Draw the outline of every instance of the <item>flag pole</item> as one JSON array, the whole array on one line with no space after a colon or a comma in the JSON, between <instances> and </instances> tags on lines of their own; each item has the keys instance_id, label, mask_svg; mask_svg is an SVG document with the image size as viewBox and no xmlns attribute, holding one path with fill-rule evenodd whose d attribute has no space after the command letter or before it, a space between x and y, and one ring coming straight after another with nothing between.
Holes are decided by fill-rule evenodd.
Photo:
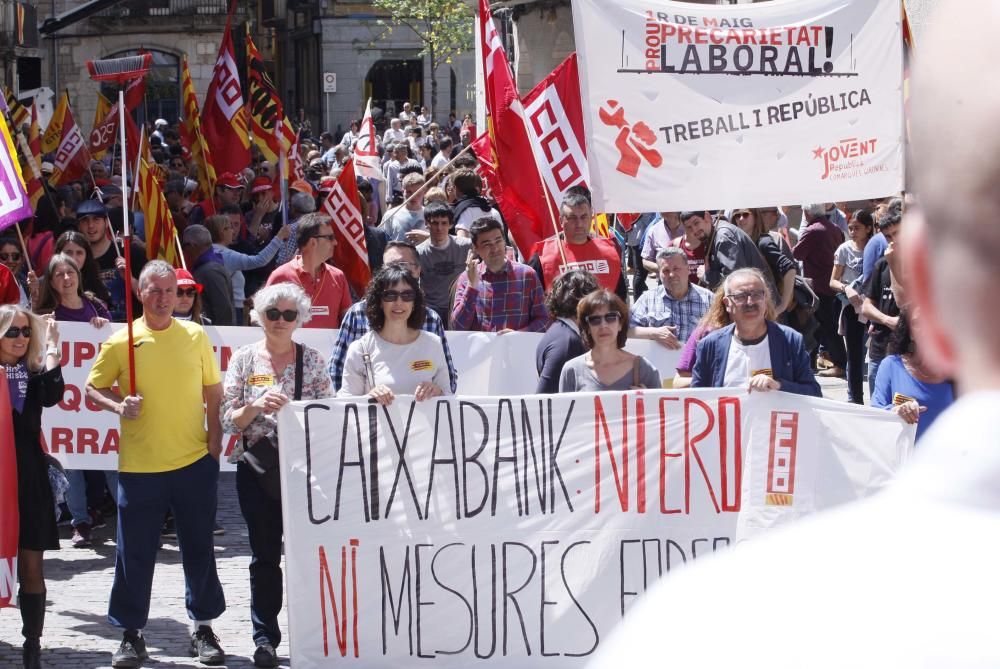
<instances>
[{"instance_id":1,"label":"flag pole","mask_svg":"<svg viewBox=\"0 0 1000 669\"><path fill-rule=\"evenodd\" d=\"M186 261L182 249L182 245L177 231L176 226L173 226L173 236L174 242L176 246L176 252L181 261L181 265L183 269L187 270Z\"/></svg>"},{"instance_id":2,"label":"flag pole","mask_svg":"<svg viewBox=\"0 0 1000 669\"><path fill-rule=\"evenodd\" d=\"M32 272L34 271L31 265L30 258L30 254L24 237L20 227L20 223L15 223L13 226L16 230L24 255L25 262L28 272Z\"/></svg>"},{"instance_id":3,"label":"flag pole","mask_svg":"<svg viewBox=\"0 0 1000 669\"><path fill-rule=\"evenodd\" d=\"M432 187L432 182L428 180L416 191L408 197L400 204L386 211L382 216L382 220L385 220L404 207L411 201L426 190ZM472 149L472 144L464 148L450 160L443 167L438 170L437 175L442 175L453 163L457 161L460 156Z\"/></svg>"}]
</instances>

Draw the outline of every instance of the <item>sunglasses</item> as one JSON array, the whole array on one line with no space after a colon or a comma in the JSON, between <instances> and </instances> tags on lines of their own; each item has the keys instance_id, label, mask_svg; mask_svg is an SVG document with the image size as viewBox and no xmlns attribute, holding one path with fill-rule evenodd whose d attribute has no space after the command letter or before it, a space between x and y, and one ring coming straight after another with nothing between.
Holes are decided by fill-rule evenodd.
<instances>
[{"instance_id":1,"label":"sunglasses","mask_svg":"<svg viewBox=\"0 0 1000 669\"><path fill-rule=\"evenodd\" d=\"M197 288L191 288L185 289L177 288L177 296L181 298L188 297L195 297L197 294Z\"/></svg>"},{"instance_id":2,"label":"sunglasses","mask_svg":"<svg viewBox=\"0 0 1000 669\"><path fill-rule=\"evenodd\" d=\"M19 262L23 255L19 252L11 252L9 253L0 253L0 260L7 262Z\"/></svg>"},{"instance_id":3,"label":"sunglasses","mask_svg":"<svg viewBox=\"0 0 1000 669\"><path fill-rule=\"evenodd\" d=\"M288 323L294 322L298 319L299 315L298 311L294 310L280 310L276 308L266 309L265 314L266 318L270 321L277 321L280 319L284 319Z\"/></svg>"},{"instance_id":4,"label":"sunglasses","mask_svg":"<svg viewBox=\"0 0 1000 669\"><path fill-rule=\"evenodd\" d=\"M393 290L388 290L383 293L381 297L382 301L387 302L394 302L400 299L404 302L413 302L416 296L416 292L412 290L397 291Z\"/></svg>"},{"instance_id":5,"label":"sunglasses","mask_svg":"<svg viewBox=\"0 0 1000 669\"><path fill-rule=\"evenodd\" d=\"M591 315L586 317L585 320L590 326L594 327L599 326L602 322L610 324L616 323L621 319L621 314L616 311L609 311L608 313L601 315Z\"/></svg>"},{"instance_id":6,"label":"sunglasses","mask_svg":"<svg viewBox=\"0 0 1000 669\"><path fill-rule=\"evenodd\" d=\"M14 339L20 336L27 338L31 337L32 330L30 326L25 326L23 327L12 327L7 330L4 336L6 338Z\"/></svg>"}]
</instances>

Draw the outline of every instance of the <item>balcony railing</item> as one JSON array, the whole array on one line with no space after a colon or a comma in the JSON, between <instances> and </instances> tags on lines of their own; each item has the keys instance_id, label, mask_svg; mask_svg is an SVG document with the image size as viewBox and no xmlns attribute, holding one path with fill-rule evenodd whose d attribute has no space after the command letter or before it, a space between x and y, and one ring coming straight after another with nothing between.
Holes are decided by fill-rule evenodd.
<instances>
[{"instance_id":1,"label":"balcony railing","mask_svg":"<svg viewBox=\"0 0 1000 669\"><path fill-rule=\"evenodd\" d=\"M229 0L127 0L94 15L98 18L110 19L131 18L146 18L192 16L208 16L227 15ZM238 2L236 13L241 15L243 7Z\"/></svg>"}]
</instances>

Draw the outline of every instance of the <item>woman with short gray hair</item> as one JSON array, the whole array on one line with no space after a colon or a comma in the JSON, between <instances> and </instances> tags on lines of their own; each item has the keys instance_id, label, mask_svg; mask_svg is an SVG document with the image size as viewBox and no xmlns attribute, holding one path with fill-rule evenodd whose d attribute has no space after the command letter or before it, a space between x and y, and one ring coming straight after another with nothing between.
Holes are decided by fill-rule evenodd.
<instances>
[{"instance_id":1,"label":"woman with short gray hair","mask_svg":"<svg viewBox=\"0 0 1000 669\"><path fill-rule=\"evenodd\" d=\"M277 619L282 605L282 573L280 565L283 530L277 464L277 412L292 399L320 399L334 395L323 354L310 347L293 342L292 334L310 318L311 301L298 285L279 282L258 290L253 299L253 307L264 333L263 340L239 348L230 359L225 381L222 415L223 429L229 433L242 433L242 441L235 447L229 460L237 465L236 488L241 511L246 522L252 556L250 564L251 612L255 645L254 664L259 667L278 666L277 647L282 639Z\"/></svg>"}]
</instances>

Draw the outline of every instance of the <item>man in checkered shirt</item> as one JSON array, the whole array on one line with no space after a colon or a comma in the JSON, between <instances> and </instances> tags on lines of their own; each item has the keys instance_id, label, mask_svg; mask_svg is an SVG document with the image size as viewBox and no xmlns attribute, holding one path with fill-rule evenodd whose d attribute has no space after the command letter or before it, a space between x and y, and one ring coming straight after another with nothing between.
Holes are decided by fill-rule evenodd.
<instances>
[{"instance_id":1,"label":"man in checkered shirt","mask_svg":"<svg viewBox=\"0 0 1000 669\"><path fill-rule=\"evenodd\" d=\"M629 337L653 339L670 350L681 348L711 305L714 296L711 291L690 283L686 254L678 247L664 247L657 253L656 262L661 283L654 290L645 292L633 306L631 311Z\"/></svg>"},{"instance_id":2,"label":"man in checkered shirt","mask_svg":"<svg viewBox=\"0 0 1000 669\"><path fill-rule=\"evenodd\" d=\"M452 329L503 333L515 331L541 332L545 330L549 320L545 306L542 285L535 271L530 266L507 259L505 242L500 222L490 217L482 217L471 223L470 232L474 251L470 251L467 263L467 270L458 277L452 314Z\"/></svg>"}]
</instances>

